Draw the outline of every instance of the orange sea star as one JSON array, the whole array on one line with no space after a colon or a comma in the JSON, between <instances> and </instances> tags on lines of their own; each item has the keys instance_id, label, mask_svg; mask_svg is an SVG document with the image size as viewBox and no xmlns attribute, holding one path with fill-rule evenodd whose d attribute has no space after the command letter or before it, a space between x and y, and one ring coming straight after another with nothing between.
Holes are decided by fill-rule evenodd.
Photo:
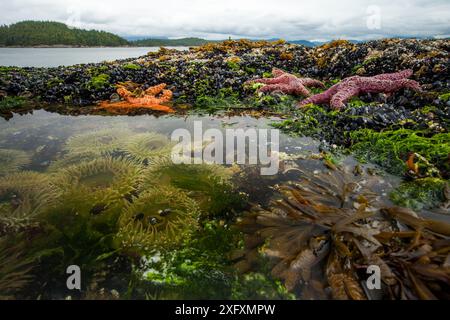
<instances>
[{"instance_id":1,"label":"orange sea star","mask_svg":"<svg viewBox=\"0 0 450 320\"><path fill-rule=\"evenodd\" d=\"M117 93L125 100L117 102L105 101L100 102L97 108L110 111L115 111L135 109L147 109L169 113L175 112L173 109L161 104L168 102L172 99L172 91L165 89L166 85L167 84L163 83L155 86L150 87L138 95L131 92L123 85L117 85Z\"/></svg>"}]
</instances>

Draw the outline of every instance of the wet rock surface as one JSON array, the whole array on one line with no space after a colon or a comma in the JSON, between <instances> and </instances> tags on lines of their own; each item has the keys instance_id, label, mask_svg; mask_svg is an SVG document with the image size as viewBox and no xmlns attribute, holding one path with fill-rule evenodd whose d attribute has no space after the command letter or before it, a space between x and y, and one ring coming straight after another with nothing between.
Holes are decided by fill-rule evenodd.
<instances>
[{"instance_id":1,"label":"wet rock surface","mask_svg":"<svg viewBox=\"0 0 450 320\"><path fill-rule=\"evenodd\" d=\"M392 39L356 44L339 40L315 48L286 44L282 42L227 42L190 49L190 51L180 51L164 49L138 58L93 64L89 64L52 68L1 68L0 90L10 95L26 95L40 98L43 102L56 103L69 102L74 105L86 106L108 98L115 92L114 85L119 82L130 81L149 86L167 82L177 97L182 97L187 101L194 102L196 98L207 90L208 95L213 95L223 88L228 88L243 95L243 83L251 78L263 75L271 71L273 67L321 80L341 79L355 74L368 76L411 68L414 72L412 79L419 81L425 88L428 93L448 91L450 86L448 53L450 45L450 40L398 40ZM420 103L422 98L428 101L438 100L438 96L430 97L404 97L400 93L388 99L397 103Z\"/></svg>"},{"instance_id":2,"label":"wet rock surface","mask_svg":"<svg viewBox=\"0 0 450 320\"><path fill-rule=\"evenodd\" d=\"M174 110L180 111L208 107L215 111L221 109L236 110L247 109L259 112L263 115L268 112L288 119L288 123L281 124L280 127L292 132L325 140L329 143L348 146L352 143L347 133L361 129L383 130L401 128L416 130L428 130L431 134L447 132L450 119L449 40L388 39L355 44L340 39L314 48L288 44L282 41L273 42L227 41L220 43L213 43L183 51L164 49L136 58L93 64L87 64L53 68L0 68L0 110L2 114L10 114L13 101L17 106L12 110L35 108L29 101L35 102L47 109L70 114L88 114L92 112L92 106L103 100L117 101L116 84L127 81L139 84L143 90L164 82L173 93ZM299 109L295 103L304 98L276 93L263 94L243 83L249 80L264 77L272 77L271 71L275 67L300 76L313 78L324 82L328 87L351 75L369 76L409 69L414 70L411 79L419 82L423 90L419 93L404 88L392 94L366 94L350 102L340 111L333 111L325 105ZM137 110L129 115L140 114Z\"/></svg>"}]
</instances>

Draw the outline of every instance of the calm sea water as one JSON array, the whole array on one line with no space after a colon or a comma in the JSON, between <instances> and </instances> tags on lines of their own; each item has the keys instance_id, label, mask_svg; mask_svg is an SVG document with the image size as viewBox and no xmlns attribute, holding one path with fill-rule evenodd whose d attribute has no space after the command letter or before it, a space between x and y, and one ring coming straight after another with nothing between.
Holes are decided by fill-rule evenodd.
<instances>
[{"instance_id":1,"label":"calm sea water","mask_svg":"<svg viewBox=\"0 0 450 320\"><path fill-rule=\"evenodd\" d=\"M118 47L112 47L110 48L0 48L0 66L38 67L51 67L64 66L85 63L91 63L136 57L144 55L149 52L159 51L159 47L132 47L128 48ZM183 50L187 50L187 47L173 47L173 49Z\"/></svg>"}]
</instances>

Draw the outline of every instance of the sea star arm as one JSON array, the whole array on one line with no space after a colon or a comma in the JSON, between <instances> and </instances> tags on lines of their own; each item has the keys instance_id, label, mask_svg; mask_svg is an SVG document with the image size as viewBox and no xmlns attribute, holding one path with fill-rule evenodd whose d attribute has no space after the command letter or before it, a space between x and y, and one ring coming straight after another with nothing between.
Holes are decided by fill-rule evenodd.
<instances>
[{"instance_id":1,"label":"sea star arm","mask_svg":"<svg viewBox=\"0 0 450 320\"><path fill-rule=\"evenodd\" d=\"M282 92L286 94L299 94L308 95L310 94L308 90L304 87L303 86L299 87L293 87L287 84L279 83L277 84L270 84L260 88L259 91L262 92L275 92L277 91Z\"/></svg>"},{"instance_id":2,"label":"sea star arm","mask_svg":"<svg viewBox=\"0 0 450 320\"><path fill-rule=\"evenodd\" d=\"M124 87L122 86L118 86L117 91L120 97L127 99L125 98L130 97L132 96L132 93Z\"/></svg>"},{"instance_id":3,"label":"sea star arm","mask_svg":"<svg viewBox=\"0 0 450 320\"><path fill-rule=\"evenodd\" d=\"M278 77L288 73L282 70L277 68L273 68L272 71L273 78L274 77Z\"/></svg>"},{"instance_id":4,"label":"sea star arm","mask_svg":"<svg viewBox=\"0 0 450 320\"><path fill-rule=\"evenodd\" d=\"M328 103L333 95L337 92L338 88L338 84L336 84L325 91L321 93L315 95L306 99L305 99L298 104L299 107L309 104L313 103L314 104L319 104Z\"/></svg>"},{"instance_id":5,"label":"sea star arm","mask_svg":"<svg viewBox=\"0 0 450 320\"><path fill-rule=\"evenodd\" d=\"M397 91L402 88L407 88L411 89L415 91L422 91L419 83L413 80L407 79L401 79L399 80L381 80L361 81L358 86L360 88L361 92L390 93Z\"/></svg>"},{"instance_id":6,"label":"sea star arm","mask_svg":"<svg viewBox=\"0 0 450 320\"><path fill-rule=\"evenodd\" d=\"M172 91L170 90L163 90L162 93L161 97L159 98L161 103L167 102L171 100L173 95Z\"/></svg>"},{"instance_id":7,"label":"sea star arm","mask_svg":"<svg viewBox=\"0 0 450 320\"><path fill-rule=\"evenodd\" d=\"M341 109L350 98L359 94L360 90L357 86L349 86L341 90L340 90L334 95L333 96L330 101L330 106L334 109Z\"/></svg>"},{"instance_id":8,"label":"sea star arm","mask_svg":"<svg viewBox=\"0 0 450 320\"><path fill-rule=\"evenodd\" d=\"M166 84L164 83L151 87L147 88L145 91L145 93L146 95L155 96L161 92L166 86Z\"/></svg>"},{"instance_id":9,"label":"sea star arm","mask_svg":"<svg viewBox=\"0 0 450 320\"><path fill-rule=\"evenodd\" d=\"M382 74L371 77L372 79L383 80L399 80L403 79L408 78L413 75L413 71L411 69L407 69L402 71L394 73L390 73Z\"/></svg>"},{"instance_id":10,"label":"sea star arm","mask_svg":"<svg viewBox=\"0 0 450 320\"><path fill-rule=\"evenodd\" d=\"M309 87L318 87L323 88L324 86L324 84L320 81L315 79L309 78L303 78L300 80L303 85Z\"/></svg>"}]
</instances>

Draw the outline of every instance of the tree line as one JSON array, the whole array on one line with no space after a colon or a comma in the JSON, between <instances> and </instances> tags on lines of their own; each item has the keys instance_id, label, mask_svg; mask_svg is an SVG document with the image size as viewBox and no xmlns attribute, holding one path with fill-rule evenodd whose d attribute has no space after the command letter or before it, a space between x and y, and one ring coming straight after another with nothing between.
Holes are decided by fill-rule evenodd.
<instances>
[{"instance_id":1,"label":"tree line","mask_svg":"<svg viewBox=\"0 0 450 320\"><path fill-rule=\"evenodd\" d=\"M0 46L31 46L48 45L91 46L120 46L129 45L128 41L118 36L108 32L92 30L85 30L74 28L70 28L65 24L57 22L35 21L23 21L10 25L6 25L0 26Z\"/></svg>"}]
</instances>

